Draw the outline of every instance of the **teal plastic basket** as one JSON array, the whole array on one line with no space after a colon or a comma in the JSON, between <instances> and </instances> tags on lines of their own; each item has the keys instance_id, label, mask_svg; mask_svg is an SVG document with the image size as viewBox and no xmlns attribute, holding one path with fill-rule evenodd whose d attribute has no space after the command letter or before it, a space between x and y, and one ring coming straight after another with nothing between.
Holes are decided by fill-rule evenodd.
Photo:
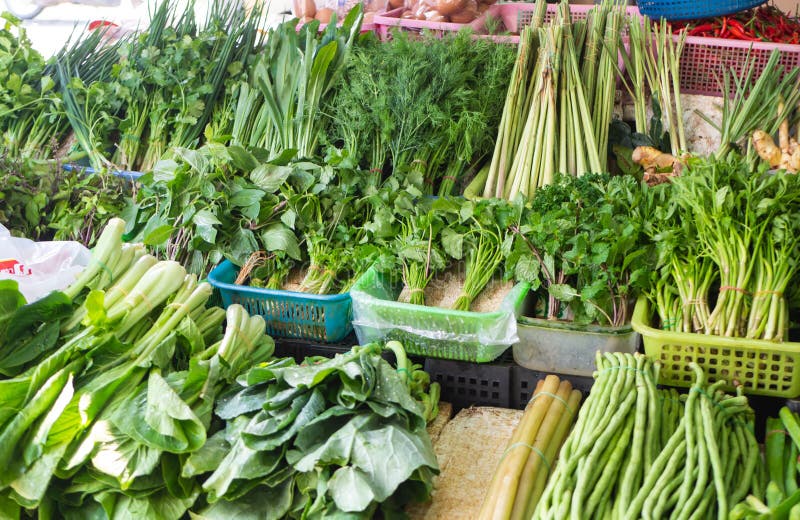
<instances>
[{"instance_id":1,"label":"teal plastic basket","mask_svg":"<svg viewBox=\"0 0 800 520\"><path fill-rule=\"evenodd\" d=\"M341 342L352 330L352 305L350 293L331 295L317 295L298 292L266 289L233 284L240 270L227 259L210 272L208 279L209 283L218 290L224 307L239 303L252 315L261 315L266 320L266 332L272 337L314 340L329 343Z\"/></svg>"},{"instance_id":2,"label":"teal plastic basket","mask_svg":"<svg viewBox=\"0 0 800 520\"><path fill-rule=\"evenodd\" d=\"M407 353L427 357L484 363L493 361L518 340L516 322L522 310L523 301L529 290L529 283L519 283L512 287L496 312L469 312L404 303L396 301L402 289L402 282L378 271L373 267L357 280L351 290L354 313L353 323L360 345L376 341L397 340L404 344Z\"/></svg>"}]
</instances>

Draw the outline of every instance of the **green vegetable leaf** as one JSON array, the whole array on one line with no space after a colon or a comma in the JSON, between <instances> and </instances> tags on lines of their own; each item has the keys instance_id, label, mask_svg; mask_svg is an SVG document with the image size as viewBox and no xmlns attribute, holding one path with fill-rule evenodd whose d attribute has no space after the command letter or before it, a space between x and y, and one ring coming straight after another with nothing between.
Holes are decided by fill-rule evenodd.
<instances>
[{"instance_id":1,"label":"green vegetable leaf","mask_svg":"<svg viewBox=\"0 0 800 520\"><path fill-rule=\"evenodd\" d=\"M261 240L265 247L269 251L285 251L288 256L296 260L301 260L301 253L297 239L294 233L282 223L275 223L266 228L261 234Z\"/></svg>"}]
</instances>

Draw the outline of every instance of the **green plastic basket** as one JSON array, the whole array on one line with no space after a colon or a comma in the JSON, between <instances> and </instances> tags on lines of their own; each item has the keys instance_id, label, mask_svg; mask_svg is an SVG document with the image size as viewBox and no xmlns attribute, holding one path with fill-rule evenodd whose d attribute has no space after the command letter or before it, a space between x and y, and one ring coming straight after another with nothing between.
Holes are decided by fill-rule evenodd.
<instances>
[{"instance_id":1,"label":"green plastic basket","mask_svg":"<svg viewBox=\"0 0 800 520\"><path fill-rule=\"evenodd\" d=\"M669 386L690 387L694 382L694 375L689 365L692 361L700 366L711 381L724 380L730 383L735 382L743 386L744 391L749 394L788 398L800 397L800 343L785 342L779 343L768 341L687 333L667 332L653 328L650 323L650 307L646 298L640 298L637 302L632 319L633 329L642 335L645 354L661 363L659 382ZM728 390L734 387L730 384Z\"/></svg>"},{"instance_id":2,"label":"green plastic basket","mask_svg":"<svg viewBox=\"0 0 800 520\"><path fill-rule=\"evenodd\" d=\"M352 316L351 298L349 293L330 295L317 295L291 291L273 290L234 284L239 270L232 262L225 260L211 271L208 277L209 283L218 290L224 307L237 303L243 306L250 314L263 316L267 324L266 331L270 336L281 338L293 338L335 343L345 338L352 330L351 320Z\"/></svg>"},{"instance_id":3,"label":"green plastic basket","mask_svg":"<svg viewBox=\"0 0 800 520\"><path fill-rule=\"evenodd\" d=\"M351 290L353 305L353 324L360 344L396 339L402 342L408 353L427 357L484 363L493 361L518 340L516 329L516 320L521 313L523 302L529 290L529 283L518 283L508 293L497 311L485 313L462 311L416 305L396 301L402 289L402 284L399 279L393 279L373 267L357 280Z\"/></svg>"}]
</instances>

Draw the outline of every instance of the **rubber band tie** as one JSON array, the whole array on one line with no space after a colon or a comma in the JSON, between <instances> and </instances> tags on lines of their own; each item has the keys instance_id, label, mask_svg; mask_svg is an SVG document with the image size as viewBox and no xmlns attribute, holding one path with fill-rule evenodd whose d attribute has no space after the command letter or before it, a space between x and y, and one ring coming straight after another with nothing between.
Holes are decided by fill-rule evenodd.
<instances>
[{"instance_id":1,"label":"rubber band tie","mask_svg":"<svg viewBox=\"0 0 800 520\"><path fill-rule=\"evenodd\" d=\"M704 396L708 399L716 406L725 413L728 410L718 402L702 388L694 386L689 391L694 391L699 393ZM732 417L727 417L730 418Z\"/></svg>"},{"instance_id":2,"label":"rubber band tie","mask_svg":"<svg viewBox=\"0 0 800 520\"><path fill-rule=\"evenodd\" d=\"M538 455L547 468L548 473L552 472L551 471L551 465L543 453L539 449L532 445L522 442L516 442L507 447L502 456L499 462L502 462L508 454L509 452L518 447L526 447Z\"/></svg>"},{"instance_id":3,"label":"rubber band tie","mask_svg":"<svg viewBox=\"0 0 800 520\"><path fill-rule=\"evenodd\" d=\"M720 293L721 292L726 291L734 291L739 292L743 294L747 294L746 290L741 288L729 286L723 286L719 288Z\"/></svg>"},{"instance_id":4,"label":"rubber band tie","mask_svg":"<svg viewBox=\"0 0 800 520\"><path fill-rule=\"evenodd\" d=\"M789 433L785 430L772 430L767 432L765 437L768 438L773 435L783 434L785 437Z\"/></svg>"},{"instance_id":5,"label":"rubber band tie","mask_svg":"<svg viewBox=\"0 0 800 520\"><path fill-rule=\"evenodd\" d=\"M407 374L409 373L408 369L407 369L403 367L399 367L395 370L398 372L405 372Z\"/></svg>"},{"instance_id":6,"label":"rubber band tie","mask_svg":"<svg viewBox=\"0 0 800 520\"><path fill-rule=\"evenodd\" d=\"M113 273L107 265L99 259L95 258L95 262L101 267L101 269L107 273L110 279L110 284L114 284L114 278Z\"/></svg>"},{"instance_id":7,"label":"rubber band tie","mask_svg":"<svg viewBox=\"0 0 800 520\"><path fill-rule=\"evenodd\" d=\"M414 288L410 289L410 291L411 294L420 293L424 293L424 289L420 288Z\"/></svg>"},{"instance_id":8,"label":"rubber band tie","mask_svg":"<svg viewBox=\"0 0 800 520\"><path fill-rule=\"evenodd\" d=\"M531 400L531 402L535 401L539 396L546 395L551 396L552 398L561 402L566 410L567 410L572 418L575 414L568 404L566 400L559 396L550 392L545 391L541 391L536 393Z\"/></svg>"},{"instance_id":9,"label":"rubber band tie","mask_svg":"<svg viewBox=\"0 0 800 520\"><path fill-rule=\"evenodd\" d=\"M148 308L148 311L152 311L154 308L154 306L145 293L141 291L139 291L133 296L139 295L142 297L141 298Z\"/></svg>"},{"instance_id":10,"label":"rubber band tie","mask_svg":"<svg viewBox=\"0 0 800 520\"><path fill-rule=\"evenodd\" d=\"M754 296L769 295L774 295L779 297L783 296L784 293L782 291L772 290L766 290L762 291L757 291Z\"/></svg>"},{"instance_id":11,"label":"rubber band tie","mask_svg":"<svg viewBox=\"0 0 800 520\"><path fill-rule=\"evenodd\" d=\"M640 373L642 374L652 382L653 382L652 376L649 371L639 369L634 367L626 366L612 366L604 369L599 372L600 375L609 371L618 370L628 370Z\"/></svg>"},{"instance_id":12,"label":"rubber band tie","mask_svg":"<svg viewBox=\"0 0 800 520\"><path fill-rule=\"evenodd\" d=\"M458 179L456 177L448 175L442 176L443 180L449 180L453 182L456 182Z\"/></svg>"},{"instance_id":13,"label":"rubber band tie","mask_svg":"<svg viewBox=\"0 0 800 520\"><path fill-rule=\"evenodd\" d=\"M188 317L190 314L190 309L185 303L173 302L168 305L169 308L183 309Z\"/></svg>"}]
</instances>

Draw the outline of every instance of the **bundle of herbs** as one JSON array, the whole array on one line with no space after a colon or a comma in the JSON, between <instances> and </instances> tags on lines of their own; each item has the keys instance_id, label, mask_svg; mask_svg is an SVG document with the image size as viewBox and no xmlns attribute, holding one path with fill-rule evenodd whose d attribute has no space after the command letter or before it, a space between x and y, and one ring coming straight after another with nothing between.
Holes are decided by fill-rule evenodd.
<instances>
[{"instance_id":1,"label":"bundle of herbs","mask_svg":"<svg viewBox=\"0 0 800 520\"><path fill-rule=\"evenodd\" d=\"M638 208L644 196L642 188L631 176L610 178L606 175L593 174L580 177L559 176L555 183L538 191L532 201L532 208L523 214L521 225L513 229L516 236L506 267L517 280L530 282L533 290L539 291L538 316L553 320L569 320L581 325L593 323L612 326L622 326L630 321L634 301L640 291L646 289L652 256L651 249Z\"/></svg>"},{"instance_id":2,"label":"bundle of herbs","mask_svg":"<svg viewBox=\"0 0 800 520\"><path fill-rule=\"evenodd\" d=\"M281 195L281 188L291 176L294 182L301 183L310 174L299 167L290 167L286 156L271 159L261 156L261 164L253 155L241 148L210 143L197 150L177 149L175 159L159 161L153 171L140 178L135 196L122 213L128 222L127 231L132 240L142 242L158 254L186 265L189 272L203 276L224 258L242 266L254 251L281 252L298 261L301 255L297 239L291 227L281 221L287 203Z\"/></svg>"},{"instance_id":3,"label":"bundle of herbs","mask_svg":"<svg viewBox=\"0 0 800 520\"><path fill-rule=\"evenodd\" d=\"M59 100L52 77L45 75L45 59L33 48L21 21L4 12L1 19L4 24L0 29L0 40L4 43L0 48L0 136L0 153L12 157L30 157L39 158L46 157L51 149L63 138L64 126L59 124Z\"/></svg>"},{"instance_id":4,"label":"bundle of herbs","mask_svg":"<svg viewBox=\"0 0 800 520\"><path fill-rule=\"evenodd\" d=\"M357 47L350 57L332 98L324 110L330 116L326 126L326 139L346 151L367 174L375 186L380 185L385 170L426 194L448 195L487 159L493 146L492 138L499 126L503 97L513 65L514 51L505 46L482 40L473 40L468 32L438 38L430 35L415 40L399 32L390 42L365 41Z\"/></svg>"},{"instance_id":5,"label":"bundle of herbs","mask_svg":"<svg viewBox=\"0 0 800 520\"><path fill-rule=\"evenodd\" d=\"M478 297L495 280L501 278L500 267L511 245L511 238L506 236L506 229L518 225L521 208L500 200L486 200L475 202L456 199L442 198L430 203L421 205L412 213L407 213L402 222L402 231L393 244L396 265L386 264L380 268L401 270L404 287L401 299L407 294L409 303L417 305L440 305L449 299L447 294L442 301L426 301L425 293L431 281L441 276L446 291L455 287L454 299L446 305L456 310L469 311Z\"/></svg>"},{"instance_id":6,"label":"bundle of herbs","mask_svg":"<svg viewBox=\"0 0 800 520\"><path fill-rule=\"evenodd\" d=\"M557 173L577 175L607 170L607 153L613 109L621 26L624 15L620 7L607 0L590 11L586 20L571 21L568 3L562 1L557 15L547 24L542 23L546 2L539 0L536 7L535 25L527 26L521 34L517 61L506 96L502 119L498 132L491 164L483 190L484 197L497 197L512 200L520 195L529 199L537 189L553 182Z\"/></svg>"},{"instance_id":7,"label":"bundle of herbs","mask_svg":"<svg viewBox=\"0 0 800 520\"><path fill-rule=\"evenodd\" d=\"M114 66L112 76L96 78L74 73L74 60L62 59L57 61L66 111L78 142L88 155L94 170L115 168L127 170L148 171L174 147L193 147L200 141L218 103L224 99L226 82L236 82L248 67L250 57L260 42L258 27L261 12L257 9L247 14L237 1L213 2L207 21L201 24L195 18L193 1L179 11L173 2L161 2L154 12L147 30L127 36L114 45L118 61Z\"/></svg>"},{"instance_id":8,"label":"bundle of herbs","mask_svg":"<svg viewBox=\"0 0 800 520\"><path fill-rule=\"evenodd\" d=\"M398 217L388 206L410 197L401 190L393 192L384 189L366 196L361 178L342 162L335 167L330 164L319 168L317 176L307 178L313 184L303 185L291 181L282 187L281 196L286 203L286 209L280 220L298 236L299 260L279 251L255 253L262 258L251 270L249 284L270 289L297 291L323 295L345 293L370 266L386 255L388 237L394 236ZM236 283L247 281L247 273L243 268Z\"/></svg>"},{"instance_id":9,"label":"bundle of herbs","mask_svg":"<svg viewBox=\"0 0 800 520\"><path fill-rule=\"evenodd\" d=\"M295 149L300 158L312 158L318 155L318 138L322 121L321 107L330 96L332 87L338 80L343 67L359 33L363 16L361 5L359 4L349 12L341 26L337 26L335 17L323 32L319 32L319 20L298 28L299 20L285 22L270 31L264 49L258 54L249 73L248 82L240 84L232 126L232 143L244 146L264 148L274 153Z\"/></svg>"},{"instance_id":10,"label":"bundle of herbs","mask_svg":"<svg viewBox=\"0 0 800 520\"><path fill-rule=\"evenodd\" d=\"M685 173L670 186L661 188L648 204L656 208L647 230L658 249L658 270L649 297L663 330L782 341L787 338L790 312L786 295L791 281L798 275L800 247L800 181L796 175L778 172L773 175L766 173L767 164L753 172L748 160L731 152L726 158L693 159L688 162Z\"/></svg>"}]
</instances>

